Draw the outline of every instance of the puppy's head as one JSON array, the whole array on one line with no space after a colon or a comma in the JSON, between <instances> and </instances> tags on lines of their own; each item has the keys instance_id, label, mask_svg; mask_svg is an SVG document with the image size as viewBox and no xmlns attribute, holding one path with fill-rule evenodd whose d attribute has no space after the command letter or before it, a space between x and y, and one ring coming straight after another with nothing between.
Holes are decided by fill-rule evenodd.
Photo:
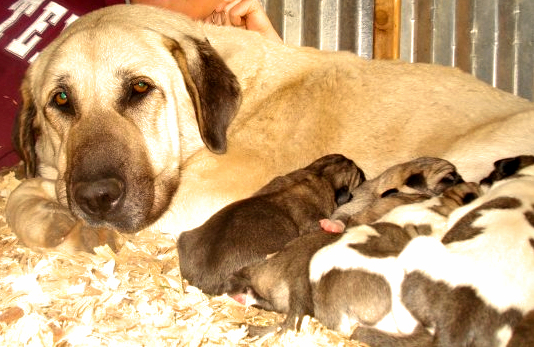
<instances>
[{"instance_id":1,"label":"puppy's head","mask_svg":"<svg viewBox=\"0 0 534 347\"><path fill-rule=\"evenodd\" d=\"M338 204L344 203L350 199L350 193L363 182L365 181L365 174L353 161L340 154L329 154L316 160L306 167L304 169L313 173L318 176L326 179L331 185L336 194L336 200L338 200Z\"/></svg>"},{"instance_id":2,"label":"puppy's head","mask_svg":"<svg viewBox=\"0 0 534 347\"><path fill-rule=\"evenodd\" d=\"M23 102L13 133L13 141L25 164L27 176L41 175L58 181L56 189L59 201L91 224L110 226L124 232L134 232L156 220L166 209L179 183L180 164L193 152L204 145L217 154L226 151L226 131L240 104L241 96L237 78L203 36L195 23L180 15L146 6L114 6L88 14L71 25L42 53L29 69L22 85Z\"/></svg>"},{"instance_id":3,"label":"puppy's head","mask_svg":"<svg viewBox=\"0 0 534 347\"><path fill-rule=\"evenodd\" d=\"M229 277L222 286L222 292L226 293L235 300L247 306L252 306L272 311L287 312L288 306L287 295L283 297L284 305L279 305L276 299L277 283L280 279L273 275L266 277L263 273L263 266L261 264L254 266L254 265L245 267L236 272Z\"/></svg>"},{"instance_id":4,"label":"puppy's head","mask_svg":"<svg viewBox=\"0 0 534 347\"><path fill-rule=\"evenodd\" d=\"M494 170L485 178L481 180L480 185L487 185L491 186L495 182L509 177L514 175L523 169L530 166L534 165L534 156L528 155L523 155L514 157L502 159L494 162Z\"/></svg>"},{"instance_id":5,"label":"puppy's head","mask_svg":"<svg viewBox=\"0 0 534 347\"><path fill-rule=\"evenodd\" d=\"M378 197L385 197L390 194L399 192L411 194L417 194L422 193L431 196L435 196L440 194L446 189L464 181L456 170L455 166L443 159L428 157L422 157L411 161L393 166L380 175L372 182L374 186L373 190Z\"/></svg>"}]
</instances>

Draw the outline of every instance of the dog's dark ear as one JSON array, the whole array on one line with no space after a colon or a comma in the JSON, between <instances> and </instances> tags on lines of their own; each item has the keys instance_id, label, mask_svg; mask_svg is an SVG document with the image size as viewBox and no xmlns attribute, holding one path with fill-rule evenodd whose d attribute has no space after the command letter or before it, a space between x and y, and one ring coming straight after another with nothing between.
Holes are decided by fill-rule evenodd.
<instances>
[{"instance_id":1,"label":"dog's dark ear","mask_svg":"<svg viewBox=\"0 0 534 347\"><path fill-rule=\"evenodd\" d=\"M190 37L196 47L196 57L188 57L181 45L175 40L167 38L165 43L173 55L184 77L185 83L193 103L201 137L208 148L215 153L225 153L227 145L227 139L226 135L227 129L237 112L241 102L241 89L236 77L219 55L207 41L202 41Z\"/></svg>"},{"instance_id":2,"label":"dog's dark ear","mask_svg":"<svg viewBox=\"0 0 534 347\"><path fill-rule=\"evenodd\" d=\"M22 102L12 130L12 143L17 153L24 162L24 166L25 176L28 178L35 177L36 173L36 159L35 144L36 136L34 124L34 121L36 114L35 104L29 86L29 81L27 77L23 80L21 88Z\"/></svg>"}]
</instances>

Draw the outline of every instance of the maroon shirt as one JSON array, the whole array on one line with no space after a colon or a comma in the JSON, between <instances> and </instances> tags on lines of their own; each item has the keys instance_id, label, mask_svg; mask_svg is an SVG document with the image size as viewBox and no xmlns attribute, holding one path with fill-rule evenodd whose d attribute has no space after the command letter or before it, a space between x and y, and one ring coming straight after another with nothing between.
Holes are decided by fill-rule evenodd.
<instances>
[{"instance_id":1,"label":"maroon shirt","mask_svg":"<svg viewBox=\"0 0 534 347\"><path fill-rule=\"evenodd\" d=\"M120 0L87 0L83 1L67 0L2 0L3 4L0 9L0 80L1 84L0 93L0 168L14 165L20 160L15 152L11 143L11 132L14 121L21 99L19 89L24 73L30 63L42 49L56 37L69 24L80 16L91 11L105 6L125 2Z\"/></svg>"}]
</instances>

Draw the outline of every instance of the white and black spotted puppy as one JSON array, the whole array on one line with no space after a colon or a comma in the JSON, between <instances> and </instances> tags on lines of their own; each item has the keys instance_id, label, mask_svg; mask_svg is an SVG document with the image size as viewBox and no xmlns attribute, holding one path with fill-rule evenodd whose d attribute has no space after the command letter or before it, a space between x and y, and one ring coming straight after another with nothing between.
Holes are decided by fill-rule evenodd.
<instances>
[{"instance_id":1,"label":"white and black spotted puppy","mask_svg":"<svg viewBox=\"0 0 534 347\"><path fill-rule=\"evenodd\" d=\"M320 229L318 221L331 215L335 208L349 200L351 191L366 178L353 161L339 154L331 154L318 159L306 167L276 178L249 198L232 203L219 211L198 228L181 233L178 242L178 249L182 276L195 286L210 294L221 294L225 292L220 286L233 273L243 267L265 259L267 255L277 252L289 241L314 229Z\"/></svg>"},{"instance_id":2,"label":"white and black spotted puppy","mask_svg":"<svg viewBox=\"0 0 534 347\"><path fill-rule=\"evenodd\" d=\"M329 328L350 335L356 325L375 327L383 331L413 333L417 323L400 303L398 299L404 271L397 261L397 257L414 237L421 235L442 235L441 230L445 228L448 214L456 208L477 197L481 193L477 184L462 182L445 190L439 197L420 199L411 204L399 205L391 210L374 223L354 226L347 228L346 233L337 241L319 250L312 258L310 264L310 279L313 297L315 317ZM394 194L383 199L394 199ZM393 312L397 312L397 317L393 317Z\"/></svg>"},{"instance_id":3,"label":"white and black spotted puppy","mask_svg":"<svg viewBox=\"0 0 534 347\"><path fill-rule=\"evenodd\" d=\"M517 169L515 174L507 168L503 170L496 166L500 173L494 172L489 177L506 177L499 181L494 181L490 189L482 196L471 203L452 212L449 222L450 229L440 242L432 237L419 237L410 242L398 258L397 266L403 269L405 274L400 285L398 311L393 310L393 317L398 321L405 319L415 327L414 333L396 336L379 329L357 328L352 337L371 345L390 346L408 345L429 346L525 346L532 341L532 334L525 334L524 330L534 331L532 312L534 308L534 171L533 158L518 157L509 159Z\"/></svg>"}]
</instances>

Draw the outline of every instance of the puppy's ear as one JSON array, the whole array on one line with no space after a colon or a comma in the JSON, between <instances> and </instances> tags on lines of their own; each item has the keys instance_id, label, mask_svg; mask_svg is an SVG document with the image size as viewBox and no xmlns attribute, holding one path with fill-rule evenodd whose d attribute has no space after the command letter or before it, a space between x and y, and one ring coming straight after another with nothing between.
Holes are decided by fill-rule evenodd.
<instances>
[{"instance_id":1,"label":"puppy's ear","mask_svg":"<svg viewBox=\"0 0 534 347\"><path fill-rule=\"evenodd\" d=\"M15 121L12 131L12 142L15 149L20 157L24 162L25 176L29 178L36 176L36 154L35 150L36 132L34 125L34 121L36 114L35 104L29 86L29 78L25 77L21 85L22 103Z\"/></svg>"},{"instance_id":2,"label":"puppy's ear","mask_svg":"<svg viewBox=\"0 0 534 347\"><path fill-rule=\"evenodd\" d=\"M186 52L176 40L166 38L165 43L173 55L183 75L186 86L193 103L201 137L208 148L215 153L222 153L226 152L227 142L226 132L230 123L237 112L241 102L241 90L236 77L207 40L203 41L190 37L196 48L196 57L187 56Z\"/></svg>"},{"instance_id":3,"label":"puppy's ear","mask_svg":"<svg viewBox=\"0 0 534 347\"><path fill-rule=\"evenodd\" d=\"M350 191L348 186L344 186L339 189L335 190L335 200L337 205L340 206L348 202L352 199L353 196Z\"/></svg>"},{"instance_id":4,"label":"puppy's ear","mask_svg":"<svg viewBox=\"0 0 534 347\"><path fill-rule=\"evenodd\" d=\"M495 182L509 177L513 175L523 168L530 165L534 164L534 156L526 155L522 155L520 156L502 159L494 162L494 169L489 175L489 176L481 180L479 184L484 184L491 185Z\"/></svg>"}]
</instances>

